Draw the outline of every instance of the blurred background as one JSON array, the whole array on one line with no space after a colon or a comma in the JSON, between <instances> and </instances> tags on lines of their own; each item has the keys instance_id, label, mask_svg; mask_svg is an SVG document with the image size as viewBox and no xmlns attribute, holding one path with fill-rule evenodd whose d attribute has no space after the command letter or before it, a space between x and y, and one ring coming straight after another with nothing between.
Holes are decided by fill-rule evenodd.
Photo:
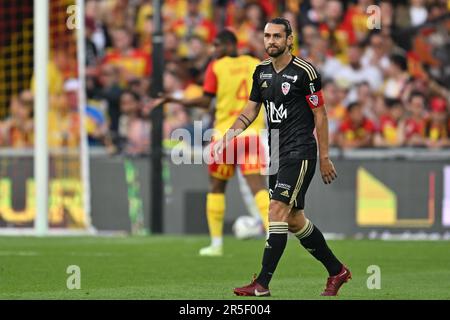
<instances>
[{"instance_id":1,"label":"blurred background","mask_svg":"<svg viewBox=\"0 0 450 320\"><path fill-rule=\"evenodd\" d=\"M450 0L379 1L273 0L165 0L162 9L164 45L163 87L166 92L181 98L201 97L204 72L212 58L212 42L218 31L228 28L237 33L240 51L264 60L263 27L270 18L282 16L290 20L295 36L294 54L311 62L321 72L325 100L329 118L331 152L340 173L337 183L329 187L325 205L322 198L323 188L316 179L310 189L307 211L329 235L387 237L392 236L450 238L450 18ZM48 145L50 149L49 186L49 224L50 228L81 229L91 226L98 230L144 233L150 229L151 193L162 193L164 198L163 233L207 233L204 202L208 186L206 167L199 165L174 166L168 155L163 162L163 185L157 190L151 187L151 165L148 159L151 146L151 103L154 12L151 0L85 0L85 68L86 102L83 113L79 113L79 79L76 32L68 26L70 0L53 0L49 2L48 121ZM33 0L0 1L0 230L28 228L34 226L33 159L34 125ZM178 141L171 141L171 132L182 127L193 133L195 121L201 121L204 130L212 126L214 110L186 109L174 102L164 104L163 143L167 155ZM251 211L242 199L241 191L233 180L229 193L225 230L229 232L235 218ZM86 117L85 128L90 158L89 192L83 181L82 158L87 156L80 146L80 114ZM376 11L366 11L370 5L376 5ZM202 149L192 141L193 151ZM368 27L369 19L379 22Z\"/></svg>"}]
</instances>

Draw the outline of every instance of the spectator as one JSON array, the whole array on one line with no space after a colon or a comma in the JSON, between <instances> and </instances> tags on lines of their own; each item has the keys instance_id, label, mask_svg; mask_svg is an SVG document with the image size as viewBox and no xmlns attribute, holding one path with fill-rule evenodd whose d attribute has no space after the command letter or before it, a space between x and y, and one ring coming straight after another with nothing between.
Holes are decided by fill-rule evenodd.
<instances>
[{"instance_id":1,"label":"spectator","mask_svg":"<svg viewBox=\"0 0 450 320\"><path fill-rule=\"evenodd\" d=\"M258 54L262 50L266 50L260 45L264 43L261 40L257 35L260 34L263 29L264 22L267 20L265 13L261 5L257 3L250 3L245 7L246 21L248 24L247 28L248 36L248 46L249 50L246 52L242 50L239 50L239 54L247 53L252 54Z\"/></svg>"},{"instance_id":2,"label":"spectator","mask_svg":"<svg viewBox=\"0 0 450 320\"><path fill-rule=\"evenodd\" d=\"M48 119L48 143L50 148L74 148L79 147L80 137L80 129L77 94L78 87L75 83L76 80L70 81L71 80L64 82L64 93L52 97L50 101L50 107Z\"/></svg>"},{"instance_id":3,"label":"spectator","mask_svg":"<svg viewBox=\"0 0 450 320\"><path fill-rule=\"evenodd\" d=\"M395 99L400 99L405 101L405 94L409 78L407 71L407 62L405 57L398 54L394 54L390 56L389 66L387 70L387 75L388 77L385 82L383 88L383 93L386 98Z\"/></svg>"},{"instance_id":4,"label":"spectator","mask_svg":"<svg viewBox=\"0 0 450 320\"><path fill-rule=\"evenodd\" d=\"M85 127L87 135L88 143L91 146L99 146L105 144L105 139L108 133L108 124L106 116L106 111L103 104L98 101L90 100L91 103L86 104L84 111L86 115ZM77 113L77 118L79 118L79 99L78 97L79 83L77 79L70 79L66 81L64 88L66 100L65 101L68 105L69 110L72 110L73 113Z\"/></svg>"},{"instance_id":5,"label":"spectator","mask_svg":"<svg viewBox=\"0 0 450 320\"><path fill-rule=\"evenodd\" d=\"M110 119L110 130L114 139L118 137L118 133L120 112L120 107L119 103L122 90L119 84L120 75L118 67L112 64L105 64L100 67L99 81L102 88L99 93L99 97L107 102L109 121Z\"/></svg>"},{"instance_id":6,"label":"spectator","mask_svg":"<svg viewBox=\"0 0 450 320\"><path fill-rule=\"evenodd\" d=\"M133 28L134 20L134 6L130 0L110 0L108 1L98 1L103 5L105 10L107 13L104 18L109 29L123 28L130 31Z\"/></svg>"},{"instance_id":7,"label":"spectator","mask_svg":"<svg viewBox=\"0 0 450 320\"><path fill-rule=\"evenodd\" d=\"M197 36L193 36L188 43L188 59L189 77L197 83L203 83L203 76L207 66L211 60L211 56L209 53L208 48L206 44L202 38Z\"/></svg>"},{"instance_id":8,"label":"spectator","mask_svg":"<svg viewBox=\"0 0 450 320\"><path fill-rule=\"evenodd\" d=\"M346 11L344 19L345 23L350 25L354 31L357 41L362 41L366 37L369 30L367 27L368 14L366 13L369 6L374 4L374 0L358 0L356 4L351 4Z\"/></svg>"},{"instance_id":9,"label":"spectator","mask_svg":"<svg viewBox=\"0 0 450 320\"><path fill-rule=\"evenodd\" d=\"M428 14L428 12L425 6L425 0L410 0L408 6L399 6L396 11L397 15L397 24L401 27L405 28L411 26L417 26L422 24L426 22Z\"/></svg>"},{"instance_id":10,"label":"spectator","mask_svg":"<svg viewBox=\"0 0 450 320\"><path fill-rule=\"evenodd\" d=\"M389 58L388 53L389 47L389 37L383 36L379 31L375 31L369 35L369 45L366 49L364 54L361 60L361 64L365 67L372 66L377 68L384 73L386 72L389 66Z\"/></svg>"},{"instance_id":11,"label":"spectator","mask_svg":"<svg viewBox=\"0 0 450 320\"><path fill-rule=\"evenodd\" d=\"M374 123L378 126L380 125L380 120L382 116L388 112L388 107L387 109L386 100L388 100L381 95L376 95L375 98L373 109L373 117L372 119Z\"/></svg>"},{"instance_id":12,"label":"spectator","mask_svg":"<svg viewBox=\"0 0 450 320\"><path fill-rule=\"evenodd\" d=\"M373 146L373 136L375 132L375 125L368 119L364 115L362 106L359 103L355 102L350 104L347 108L347 117L340 126L338 136L337 142L339 147L343 149L349 149L358 148L369 147Z\"/></svg>"},{"instance_id":13,"label":"spectator","mask_svg":"<svg viewBox=\"0 0 450 320\"><path fill-rule=\"evenodd\" d=\"M163 127L164 135L164 139L169 140L172 132L177 128L181 128L190 127L191 125L189 117L185 109L182 105L175 103L169 102L164 105L164 109L165 119ZM176 72L168 70L166 70L164 74L164 89L167 94L176 98L180 98L180 99L184 97L184 93L181 82Z\"/></svg>"},{"instance_id":14,"label":"spectator","mask_svg":"<svg viewBox=\"0 0 450 320\"><path fill-rule=\"evenodd\" d=\"M33 104L33 96L31 91L24 91L18 96L13 96L11 100L10 111L10 116L2 123L0 123L0 145L16 148L23 148L32 147L34 143L33 120L32 116Z\"/></svg>"},{"instance_id":15,"label":"spectator","mask_svg":"<svg viewBox=\"0 0 450 320\"><path fill-rule=\"evenodd\" d=\"M174 62L178 62L181 60L177 52L179 44L179 40L176 34L170 32L164 35L164 59L167 61Z\"/></svg>"},{"instance_id":16,"label":"spectator","mask_svg":"<svg viewBox=\"0 0 450 320\"><path fill-rule=\"evenodd\" d=\"M327 5L327 1L325 0L311 0L310 3L311 7L306 10L302 10L301 12L300 21L300 26L302 30L304 26L311 24L317 26L319 26L325 19L325 13Z\"/></svg>"},{"instance_id":17,"label":"spectator","mask_svg":"<svg viewBox=\"0 0 450 320\"><path fill-rule=\"evenodd\" d=\"M356 44L356 38L352 26L343 20L343 4L339 1L331 0L327 2L325 12L325 20L320 24L319 29L322 37L328 39L330 44L330 50L344 63L346 63L346 57L348 46Z\"/></svg>"},{"instance_id":18,"label":"spectator","mask_svg":"<svg viewBox=\"0 0 450 320\"><path fill-rule=\"evenodd\" d=\"M367 82L363 82L356 85L356 99L350 99L351 101L355 100L362 105L363 109L364 115L373 122L376 123L379 117L376 113L374 103L375 105L375 98L370 86Z\"/></svg>"},{"instance_id":19,"label":"spectator","mask_svg":"<svg viewBox=\"0 0 450 320\"><path fill-rule=\"evenodd\" d=\"M297 56L300 55L299 47L300 35L297 35L299 29L298 26L298 22L296 13L292 11L286 11L284 12L283 12L282 16L290 22L292 29L295 34L295 40L294 38L292 53ZM318 36L317 28L314 28L317 35ZM263 28L259 29L262 30L262 29Z\"/></svg>"},{"instance_id":20,"label":"spectator","mask_svg":"<svg viewBox=\"0 0 450 320\"><path fill-rule=\"evenodd\" d=\"M404 113L404 109L401 101L397 99L398 100L388 100L386 104L387 106L387 113L381 117L380 122L379 129L374 138L374 146L379 147L399 147L403 145L405 138L404 134L405 130L405 123L403 117Z\"/></svg>"},{"instance_id":21,"label":"spectator","mask_svg":"<svg viewBox=\"0 0 450 320\"><path fill-rule=\"evenodd\" d=\"M324 100L326 101L326 105L328 117L329 125L329 141L330 145L336 145L337 141L337 136L340 123L343 121L346 114L346 109L341 100L338 91L339 90L336 84L331 80L323 80L323 86Z\"/></svg>"},{"instance_id":22,"label":"spectator","mask_svg":"<svg viewBox=\"0 0 450 320\"><path fill-rule=\"evenodd\" d=\"M150 124L141 117L141 112L140 97L135 93L131 91L125 91L121 94L120 101L121 114L119 122L119 133L122 139L122 140L118 148L126 154L135 156L143 154L148 152L150 143Z\"/></svg>"},{"instance_id":23,"label":"spectator","mask_svg":"<svg viewBox=\"0 0 450 320\"><path fill-rule=\"evenodd\" d=\"M439 148L450 147L450 121L446 104L445 100L439 97L434 97L431 101L430 105L431 109L430 117L426 124L425 128L426 142L427 147L435 149Z\"/></svg>"},{"instance_id":24,"label":"spectator","mask_svg":"<svg viewBox=\"0 0 450 320\"><path fill-rule=\"evenodd\" d=\"M141 25L137 24L136 28L138 32L138 48L144 52L149 55L151 55L153 50L153 40L152 38L154 30L154 26L153 15L149 13L146 13L144 17Z\"/></svg>"},{"instance_id":25,"label":"spectator","mask_svg":"<svg viewBox=\"0 0 450 320\"><path fill-rule=\"evenodd\" d=\"M89 38L94 44L96 48L96 51L99 57L103 56L107 41L106 28L102 18L103 12L102 7L100 2L96 0L87 0L85 9L86 23L86 32L88 27L91 28L89 36ZM93 21L95 23L92 25L89 21Z\"/></svg>"},{"instance_id":26,"label":"spectator","mask_svg":"<svg viewBox=\"0 0 450 320\"><path fill-rule=\"evenodd\" d=\"M95 75L95 68L98 63L98 56L99 56L96 45L91 39L92 36L95 30L95 20L86 18L85 24L86 26L85 31L86 29L85 39L86 53L86 73L90 76Z\"/></svg>"},{"instance_id":27,"label":"spectator","mask_svg":"<svg viewBox=\"0 0 450 320\"><path fill-rule=\"evenodd\" d=\"M187 14L186 16L175 21L171 28L172 30L177 36L181 41L180 46L178 50L178 54L184 58L187 54L187 43L188 39L194 35L200 36L208 43L212 43L216 33L216 27L212 21L202 16L200 12L200 0L188 0L187 10Z\"/></svg>"},{"instance_id":28,"label":"spectator","mask_svg":"<svg viewBox=\"0 0 450 320\"><path fill-rule=\"evenodd\" d=\"M325 48L327 48L327 44L326 40L322 39L319 35L318 29L314 26L314 25L310 24L309 25L305 25L301 30L301 34L299 34L299 39L301 42L301 55L304 56L310 56L310 58L314 58L311 52L312 48L314 44L317 40L321 40L325 44Z\"/></svg>"},{"instance_id":29,"label":"spectator","mask_svg":"<svg viewBox=\"0 0 450 320\"><path fill-rule=\"evenodd\" d=\"M229 9L227 21L227 27L234 31L238 39L238 50L239 54L260 54L259 50L263 50L265 52L264 48L261 48L261 43L258 39L262 29L262 24L266 19L264 12L260 4L256 3L250 3L248 4L236 2L230 6L234 7L234 11Z\"/></svg>"},{"instance_id":30,"label":"spectator","mask_svg":"<svg viewBox=\"0 0 450 320\"><path fill-rule=\"evenodd\" d=\"M182 97L195 97L202 94L201 84L211 53L211 42L216 31L224 27L233 28L238 34L239 52L247 52L262 60L266 58L260 26L270 16L281 15L291 22L295 36L294 53L312 62L319 70L325 80L323 85L329 112L331 143L336 145L339 128L347 121L345 106L357 101L363 111L363 116L378 128L385 127L387 132L392 132L391 106L386 106L385 100L401 100L406 112L405 127L405 146L433 146L442 144L445 130L441 130L439 104L436 99L430 99L434 107L426 105L427 98L439 96L449 101L450 58L448 42L448 23L443 16L448 13L447 0L374 1L370 0L339 1L333 0L286 1L266 0L167 0L163 6L165 90ZM151 0L86 0L86 88L90 106L101 112L101 106L107 105L107 116L102 117L109 126L107 136L118 138L121 94L124 89L132 91L139 97L139 118L146 122L155 100L149 98L154 10ZM77 110L71 111L71 94L63 89L68 80L77 76L75 41L65 35L60 38L54 36L48 68L50 100L49 118L51 130L62 133L48 138L56 146L76 146L78 137ZM176 104L165 104L164 136L166 140L175 128L192 128L192 121L202 119L205 129L210 121L207 113L198 109L186 111ZM17 116L21 98L17 88L7 84L7 94L1 97L3 102L10 101L10 119ZM381 29L372 31L367 28L367 7L374 3L380 7ZM88 120L89 130L97 126L95 112ZM4 137L3 145L14 143ZM383 132L378 132L377 136L383 137ZM0 110L4 116L7 110ZM67 131L75 134L69 137ZM11 94L16 96L11 102Z\"/></svg>"},{"instance_id":31,"label":"spectator","mask_svg":"<svg viewBox=\"0 0 450 320\"><path fill-rule=\"evenodd\" d=\"M171 0L167 1L164 1L163 10L163 15L165 20L170 24L177 20L177 19L184 18L189 9L189 5L190 5L189 1L183 0L184 1L178 0ZM217 3L212 3L218 0L198 0L198 11L201 16L209 20L212 18L213 14L212 10ZM151 0L145 0L151 3ZM222 1L228 1L226 0L219 0Z\"/></svg>"},{"instance_id":32,"label":"spectator","mask_svg":"<svg viewBox=\"0 0 450 320\"><path fill-rule=\"evenodd\" d=\"M50 60L47 66L48 84L48 90L50 95L59 94L63 92L64 77L61 71L56 64L56 63ZM31 91L34 92L35 90L35 75L33 74L31 81L30 88L31 86Z\"/></svg>"},{"instance_id":33,"label":"spectator","mask_svg":"<svg viewBox=\"0 0 450 320\"><path fill-rule=\"evenodd\" d=\"M376 67L370 66L364 67L361 63L361 59L363 50L361 45L352 45L348 51L349 64L343 66L339 69L335 70L334 77L335 80L340 79L344 79L349 82L353 86L362 82L368 82L372 90L376 92L380 89L383 80L381 72Z\"/></svg>"},{"instance_id":34,"label":"spectator","mask_svg":"<svg viewBox=\"0 0 450 320\"><path fill-rule=\"evenodd\" d=\"M120 72L121 85L124 86L129 81L135 78L138 78L151 75L152 70L151 61L151 57L140 49L136 49L132 47L131 36L128 30L124 28L118 28L113 31L113 38L114 48L107 53L103 61L104 64L111 64L117 67Z\"/></svg>"},{"instance_id":35,"label":"spectator","mask_svg":"<svg viewBox=\"0 0 450 320\"><path fill-rule=\"evenodd\" d=\"M405 129L405 137L407 146L417 147L421 147L425 146L425 128L427 121L427 115L425 111L425 99L424 95L419 92L414 92L410 95L409 102L407 109L409 115L406 120Z\"/></svg>"}]
</instances>

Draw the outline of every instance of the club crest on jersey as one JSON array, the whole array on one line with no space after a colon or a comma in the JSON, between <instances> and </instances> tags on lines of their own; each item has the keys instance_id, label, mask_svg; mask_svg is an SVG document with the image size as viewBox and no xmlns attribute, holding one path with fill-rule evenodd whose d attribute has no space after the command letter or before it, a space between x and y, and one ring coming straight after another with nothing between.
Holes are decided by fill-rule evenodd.
<instances>
[{"instance_id":1,"label":"club crest on jersey","mask_svg":"<svg viewBox=\"0 0 450 320\"><path fill-rule=\"evenodd\" d=\"M318 96L314 94L314 95L309 96L309 98L308 98L312 105L317 106L319 102L319 100Z\"/></svg>"},{"instance_id":2,"label":"club crest on jersey","mask_svg":"<svg viewBox=\"0 0 450 320\"><path fill-rule=\"evenodd\" d=\"M286 82L283 82L281 86L283 94L286 95L287 95L290 89L290 83Z\"/></svg>"}]
</instances>

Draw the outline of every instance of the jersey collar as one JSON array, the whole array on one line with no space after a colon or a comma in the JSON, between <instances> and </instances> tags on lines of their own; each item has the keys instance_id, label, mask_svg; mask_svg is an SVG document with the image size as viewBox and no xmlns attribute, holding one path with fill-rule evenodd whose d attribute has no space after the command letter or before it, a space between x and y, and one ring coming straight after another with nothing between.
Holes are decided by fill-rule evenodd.
<instances>
[{"instance_id":1,"label":"jersey collar","mask_svg":"<svg viewBox=\"0 0 450 320\"><path fill-rule=\"evenodd\" d=\"M295 56L293 55L291 55L291 59L288 64L279 71L277 73L274 66L272 61L270 64L272 69L275 74L280 74L292 63L295 58Z\"/></svg>"}]
</instances>

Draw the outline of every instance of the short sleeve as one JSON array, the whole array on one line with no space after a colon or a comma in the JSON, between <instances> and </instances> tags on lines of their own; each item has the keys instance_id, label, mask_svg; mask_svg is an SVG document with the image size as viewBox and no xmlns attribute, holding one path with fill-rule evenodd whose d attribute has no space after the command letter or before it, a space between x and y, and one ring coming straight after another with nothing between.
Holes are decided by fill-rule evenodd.
<instances>
[{"instance_id":1,"label":"short sleeve","mask_svg":"<svg viewBox=\"0 0 450 320\"><path fill-rule=\"evenodd\" d=\"M249 100L256 102L262 102L261 92L260 91L257 73L257 69L256 68L253 74L253 78L252 87L250 95Z\"/></svg>"},{"instance_id":2,"label":"short sleeve","mask_svg":"<svg viewBox=\"0 0 450 320\"><path fill-rule=\"evenodd\" d=\"M324 100L322 90L321 76L312 66L309 71L304 77L303 86L306 100L310 108L313 109L321 107L324 105Z\"/></svg>"},{"instance_id":3,"label":"short sleeve","mask_svg":"<svg viewBox=\"0 0 450 320\"><path fill-rule=\"evenodd\" d=\"M204 93L212 95L215 95L217 91L217 77L215 73L213 68L214 64L215 61L212 61L208 66L205 73L203 88Z\"/></svg>"}]
</instances>

